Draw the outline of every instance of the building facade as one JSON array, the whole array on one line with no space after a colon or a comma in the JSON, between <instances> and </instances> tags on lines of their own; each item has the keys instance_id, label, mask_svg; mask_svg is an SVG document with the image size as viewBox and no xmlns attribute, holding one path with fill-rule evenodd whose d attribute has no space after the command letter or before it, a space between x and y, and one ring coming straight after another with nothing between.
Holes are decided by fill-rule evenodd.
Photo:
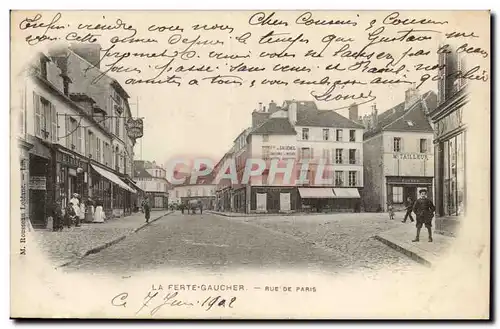
<instances>
[{"instance_id":1,"label":"building facade","mask_svg":"<svg viewBox=\"0 0 500 329\"><path fill-rule=\"evenodd\" d=\"M136 183L144 193L138 200L138 205L140 205L144 195L148 195L152 209L164 209L168 208L169 200L169 195L170 185L166 178L166 171L163 166L157 165L155 161L151 162L142 160L136 160L134 163L134 176L133 178Z\"/></svg>"},{"instance_id":2,"label":"building facade","mask_svg":"<svg viewBox=\"0 0 500 329\"><path fill-rule=\"evenodd\" d=\"M88 80L99 75L101 71L87 60L79 55L75 49L70 47L39 54L22 73L23 81L19 84L20 108L17 104L24 122L23 145L29 148L28 153L21 154L22 167L21 173L28 177L29 218L34 227L43 228L47 226L51 207L56 200L61 200L63 207L74 192L80 194L85 201L89 198L102 200L107 217L126 215L132 211L130 200L132 195L137 192L132 182L127 180L131 173L131 165L127 170L126 162L130 163L134 153L126 153L124 150L133 148L131 139L124 141L125 146L113 154L112 145L116 136L112 130L110 122L114 113L106 101L118 87L119 83L105 76L91 88ZM117 123L119 129L125 134L124 122L131 112L123 110L123 121ZM81 71L88 67L88 75L83 76ZM125 105L127 96L122 89Z\"/></svg>"},{"instance_id":3,"label":"building facade","mask_svg":"<svg viewBox=\"0 0 500 329\"><path fill-rule=\"evenodd\" d=\"M467 108L469 96L467 90L467 80L463 78L458 78L452 73L466 70L464 58L458 53L439 53L440 77L438 84L438 107L430 113L431 118L435 125L434 134L435 164L436 177L435 188L436 214L436 231L448 235L455 235L461 218L465 215L467 202L466 173L466 154L467 125L462 121L464 108Z\"/></svg>"},{"instance_id":4,"label":"building facade","mask_svg":"<svg viewBox=\"0 0 500 329\"><path fill-rule=\"evenodd\" d=\"M234 161L236 165L238 184L232 184L229 188L227 183L219 183L217 192L232 188L231 210L245 213L262 212L327 211L360 211L360 196L359 191L363 185L363 149L362 145L363 126L333 111L319 110L313 101L285 101L280 107L272 101L267 109L259 103L259 109L252 112L252 127L243 131L235 141L231 154L225 161ZM251 176L248 182L242 181L247 159L263 159L267 167L260 176ZM290 177L277 170L275 175L271 171L271 163L275 163L277 167L292 165L289 169Z\"/></svg>"},{"instance_id":5,"label":"building facade","mask_svg":"<svg viewBox=\"0 0 500 329\"><path fill-rule=\"evenodd\" d=\"M434 181L434 154L432 146L433 129L428 119L428 113L436 108L437 96L433 91L421 95L412 87L406 92L405 101L379 115L376 106L372 106L372 114L364 117L363 121L367 129L363 136L364 162L364 177L363 206L366 211L386 211L388 204L392 204L396 209L403 209L405 200L409 197L415 202L421 189L427 189L431 200Z\"/></svg>"},{"instance_id":6,"label":"building facade","mask_svg":"<svg viewBox=\"0 0 500 329\"><path fill-rule=\"evenodd\" d=\"M191 182L191 176L186 174L184 184L174 185L171 191L173 203L177 205L183 204L185 205L192 201L196 200L203 205L203 209L212 210L216 210L216 185L214 182L215 178L213 172L211 174L197 178L196 182Z\"/></svg>"}]
</instances>

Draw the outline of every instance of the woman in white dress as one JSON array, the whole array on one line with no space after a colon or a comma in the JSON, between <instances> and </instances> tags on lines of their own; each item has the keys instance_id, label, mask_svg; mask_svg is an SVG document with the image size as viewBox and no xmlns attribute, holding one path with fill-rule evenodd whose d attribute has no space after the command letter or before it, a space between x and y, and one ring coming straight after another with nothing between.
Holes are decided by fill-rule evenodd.
<instances>
[{"instance_id":1,"label":"woman in white dress","mask_svg":"<svg viewBox=\"0 0 500 329\"><path fill-rule=\"evenodd\" d=\"M93 222L96 223L104 223L105 217L103 209L103 204L101 200L99 199L97 200L96 201L96 205Z\"/></svg>"},{"instance_id":2,"label":"woman in white dress","mask_svg":"<svg viewBox=\"0 0 500 329\"><path fill-rule=\"evenodd\" d=\"M72 198L70 201L71 204L75 213L75 224L77 227L81 225L79 225L80 211L80 202L78 198L78 194L76 193L74 193Z\"/></svg>"}]
</instances>

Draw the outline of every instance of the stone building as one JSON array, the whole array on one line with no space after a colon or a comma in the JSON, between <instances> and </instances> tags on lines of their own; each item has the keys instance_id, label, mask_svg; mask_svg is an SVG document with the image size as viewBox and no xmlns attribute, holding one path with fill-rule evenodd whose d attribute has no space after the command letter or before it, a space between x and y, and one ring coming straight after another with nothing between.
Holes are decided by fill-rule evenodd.
<instances>
[{"instance_id":1,"label":"stone building","mask_svg":"<svg viewBox=\"0 0 500 329\"><path fill-rule=\"evenodd\" d=\"M432 146L433 129L427 115L436 108L437 96L432 90L421 95L413 86L406 91L405 101L379 114L376 105L372 105L372 113L362 119L367 130L363 136L364 164L364 175L363 206L366 211L386 211L388 203L395 205L396 209L404 207L405 200L409 197L413 200L417 198L419 190L424 188L429 191L429 197L432 198L432 193L434 173L434 154Z\"/></svg>"}]
</instances>

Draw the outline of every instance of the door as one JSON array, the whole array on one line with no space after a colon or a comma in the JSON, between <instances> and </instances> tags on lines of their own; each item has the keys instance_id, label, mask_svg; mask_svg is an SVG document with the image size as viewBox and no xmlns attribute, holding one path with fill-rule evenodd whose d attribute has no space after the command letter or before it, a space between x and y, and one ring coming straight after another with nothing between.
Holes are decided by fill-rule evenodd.
<instances>
[{"instance_id":1,"label":"door","mask_svg":"<svg viewBox=\"0 0 500 329\"><path fill-rule=\"evenodd\" d=\"M256 193L256 204L257 211L266 211L267 209L267 193Z\"/></svg>"},{"instance_id":2,"label":"door","mask_svg":"<svg viewBox=\"0 0 500 329\"><path fill-rule=\"evenodd\" d=\"M290 197L290 193L280 193L280 211L287 212L291 210Z\"/></svg>"}]
</instances>

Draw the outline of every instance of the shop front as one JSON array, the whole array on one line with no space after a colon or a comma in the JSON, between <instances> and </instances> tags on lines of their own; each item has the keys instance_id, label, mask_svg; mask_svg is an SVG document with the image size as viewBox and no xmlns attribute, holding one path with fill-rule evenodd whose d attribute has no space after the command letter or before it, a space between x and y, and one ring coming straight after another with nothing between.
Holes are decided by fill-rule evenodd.
<instances>
[{"instance_id":1,"label":"shop front","mask_svg":"<svg viewBox=\"0 0 500 329\"><path fill-rule=\"evenodd\" d=\"M56 199L61 199L61 204L63 208L66 207L67 203L71 198L74 193L79 194L85 201L89 196L89 187L88 183L89 175L89 167L88 160L71 151L67 150L57 144L55 147L55 171L56 175L55 186L55 195Z\"/></svg>"},{"instance_id":2,"label":"shop front","mask_svg":"<svg viewBox=\"0 0 500 329\"><path fill-rule=\"evenodd\" d=\"M99 199L103 204L104 210L107 218L118 217L124 216L126 213L127 200L131 192L133 194L138 192L129 186L114 173L94 163L91 164L92 172L91 178L92 182L92 193L93 199Z\"/></svg>"},{"instance_id":3,"label":"shop front","mask_svg":"<svg viewBox=\"0 0 500 329\"><path fill-rule=\"evenodd\" d=\"M433 177L415 176L386 176L386 186L387 200L394 206L396 210L404 210L405 206L405 202L409 196L414 202L419 196L419 192L423 189L427 190L429 199L433 200L432 185L433 181Z\"/></svg>"},{"instance_id":4,"label":"shop front","mask_svg":"<svg viewBox=\"0 0 500 329\"><path fill-rule=\"evenodd\" d=\"M455 98L449 105L447 102L439 112L432 115L435 122L435 152L437 155L435 161L435 171L438 173L435 186L436 202L436 232L449 235L455 235L461 218L465 215L467 202L466 177L466 145L467 135L466 126L462 121L462 113L465 102L465 95Z\"/></svg>"},{"instance_id":5,"label":"shop front","mask_svg":"<svg viewBox=\"0 0 500 329\"><path fill-rule=\"evenodd\" d=\"M306 212L358 212L360 203L360 195L357 188L342 188L320 187L309 188L299 187L298 189L301 200L301 209Z\"/></svg>"},{"instance_id":6,"label":"shop front","mask_svg":"<svg viewBox=\"0 0 500 329\"><path fill-rule=\"evenodd\" d=\"M300 207L300 198L296 187L282 187L252 186L250 190L250 212L257 213L285 213L297 211Z\"/></svg>"}]
</instances>

